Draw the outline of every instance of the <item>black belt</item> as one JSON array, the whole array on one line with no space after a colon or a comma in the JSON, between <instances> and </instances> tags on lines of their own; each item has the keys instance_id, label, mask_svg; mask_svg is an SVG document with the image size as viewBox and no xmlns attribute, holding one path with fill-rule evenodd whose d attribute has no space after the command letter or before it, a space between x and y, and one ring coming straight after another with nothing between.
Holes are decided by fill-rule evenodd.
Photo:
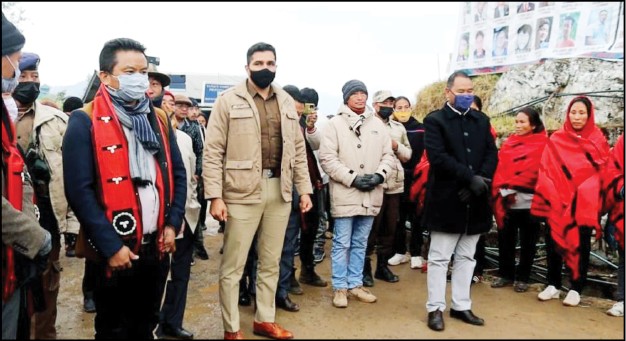
<instances>
[{"instance_id":1,"label":"black belt","mask_svg":"<svg viewBox=\"0 0 626 341\"><path fill-rule=\"evenodd\" d=\"M157 238L158 233L156 232L155 232L148 234L144 234L142 238L141 243L143 245L152 244Z\"/></svg>"}]
</instances>

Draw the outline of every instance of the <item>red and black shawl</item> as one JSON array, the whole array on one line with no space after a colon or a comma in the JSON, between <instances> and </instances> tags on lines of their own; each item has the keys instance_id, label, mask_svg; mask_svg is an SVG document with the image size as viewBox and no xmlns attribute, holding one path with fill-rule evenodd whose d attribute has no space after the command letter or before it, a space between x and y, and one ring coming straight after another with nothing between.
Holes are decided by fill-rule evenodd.
<instances>
[{"instance_id":1,"label":"red and black shawl","mask_svg":"<svg viewBox=\"0 0 626 341\"><path fill-rule=\"evenodd\" d=\"M568 107L564 126L551 136L544 150L540 164L536 188L531 207L531 215L545 218L550 228L551 237L554 241L566 264L571 270L573 279L579 278L579 248L580 240L578 227L584 226L596 229L596 239L601 235L599 220L601 212L600 201L600 175L607 161L609 153L609 144L601 131L595 124L593 106L589 112L587 124L579 131L574 130L569 118L569 114L572 104L579 98L574 98Z\"/></svg>"},{"instance_id":2,"label":"red and black shawl","mask_svg":"<svg viewBox=\"0 0 626 341\"><path fill-rule=\"evenodd\" d=\"M534 193L540 163L542 154L548 140L547 133L543 131L539 133L528 134L523 136L516 135L516 134L509 136L501 148L498 155L498 165L493 180L492 189L493 209L497 225L499 229L503 228L506 212L515 199L514 195L503 197L500 192L501 189L509 189L527 193Z\"/></svg>"},{"instance_id":3,"label":"red and black shawl","mask_svg":"<svg viewBox=\"0 0 626 341\"><path fill-rule=\"evenodd\" d=\"M423 212L426 189L426 183L427 183L430 164L428 160L426 151L424 150L422 157L420 161L416 166L414 170L413 177L413 182L410 189L409 198L412 202L416 202L416 216L420 217Z\"/></svg>"},{"instance_id":4,"label":"red and black shawl","mask_svg":"<svg viewBox=\"0 0 626 341\"><path fill-rule=\"evenodd\" d=\"M624 250L624 199L620 196L620 192L624 185L624 133L622 133L612 149L610 157L602 177L602 193L603 213L609 212L608 223L615 226L614 236L622 250Z\"/></svg>"}]
</instances>

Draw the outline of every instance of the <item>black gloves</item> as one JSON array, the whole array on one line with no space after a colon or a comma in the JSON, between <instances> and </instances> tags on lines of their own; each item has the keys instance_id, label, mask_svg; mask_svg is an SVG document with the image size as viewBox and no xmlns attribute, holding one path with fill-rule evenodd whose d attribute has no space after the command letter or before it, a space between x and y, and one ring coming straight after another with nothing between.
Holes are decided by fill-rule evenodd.
<instances>
[{"instance_id":1,"label":"black gloves","mask_svg":"<svg viewBox=\"0 0 626 341\"><path fill-rule=\"evenodd\" d=\"M378 185L383 183L384 181L384 180L383 176L377 173L375 173L371 175L372 177L371 179L373 187L377 186Z\"/></svg>"},{"instance_id":2,"label":"black gloves","mask_svg":"<svg viewBox=\"0 0 626 341\"><path fill-rule=\"evenodd\" d=\"M356 188L362 191L369 191L373 189L371 185L371 174L366 174L364 175L357 175L356 177L353 181L351 186Z\"/></svg>"},{"instance_id":3,"label":"black gloves","mask_svg":"<svg viewBox=\"0 0 626 341\"><path fill-rule=\"evenodd\" d=\"M490 180L477 175L474 175L471 180L469 186L469 188L471 191L475 196L479 196L488 191L489 189L487 182L488 180L490 183Z\"/></svg>"},{"instance_id":4,"label":"black gloves","mask_svg":"<svg viewBox=\"0 0 626 341\"><path fill-rule=\"evenodd\" d=\"M356 188L362 191L371 191L377 186L383 183L384 179L380 174L376 173L372 174L357 175L353 181L351 186Z\"/></svg>"},{"instance_id":5,"label":"black gloves","mask_svg":"<svg viewBox=\"0 0 626 341\"><path fill-rule=\"evenodd\" d=\"M468 203L470 202L471 194L470 190L466 189L468 188L462 188L458 193L459 199L464 203Z\"/></svg>"}]
</instances>

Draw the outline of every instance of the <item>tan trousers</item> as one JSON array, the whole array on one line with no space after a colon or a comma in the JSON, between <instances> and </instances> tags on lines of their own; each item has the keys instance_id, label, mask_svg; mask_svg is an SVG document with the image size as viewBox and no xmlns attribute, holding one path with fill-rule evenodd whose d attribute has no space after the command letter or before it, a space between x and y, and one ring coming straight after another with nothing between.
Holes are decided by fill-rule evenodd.
<instances>
[{"instance_id":1,"label":"tan trousers","mask_svg":"<svg viewBox=\"0 0 626 341\"><path fill-rule=\"evenodd\" d=\"M275 296L279 274L279 264L291 205L282 199L280 188L280 178L262 178L261 183L261 203L255 204L227 204L228 218L224 232L224 245L219 277L219 292L224 328L226 332L235 332L240 330L240 322L238 305L239 289L239 282L242 276L247 257L254 235L258 232L257 246L258 254L258 265L256 285L256 298L257 310L255 316L256 322L274 322L275 316Z\"/></svg>"}]
</instances>

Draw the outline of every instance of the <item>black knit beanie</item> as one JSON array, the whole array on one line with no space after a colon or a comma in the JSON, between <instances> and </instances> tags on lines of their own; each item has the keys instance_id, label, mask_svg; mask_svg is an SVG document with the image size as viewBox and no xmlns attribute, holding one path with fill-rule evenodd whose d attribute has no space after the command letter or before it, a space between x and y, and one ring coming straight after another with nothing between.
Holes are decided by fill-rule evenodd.
<instances>
[{"instance_id":1,"label":"black knit beanie","mask_svg":"<svg viewBox=\"0 0 626 341\"><path fill-rule=\"evenodd\" d=\"M6 56L18 51L22 49L25 43L25 38L11 22L5 17L4 13L2 13L2 56Z\"/></svg>"},{"instance_id":2,"label":"black knit beanie","mask_svg":"<svg viewBox=\"0 0 626 341\"><path fill-rule=\"evenodd\" d=\"M358 91L363 91L366 95L368 94L367 89L364 83L358 80L350 80L344 84L342 88L344 104L347 104L349 97L354 93Z\"/></svg>"}]
</instances>

